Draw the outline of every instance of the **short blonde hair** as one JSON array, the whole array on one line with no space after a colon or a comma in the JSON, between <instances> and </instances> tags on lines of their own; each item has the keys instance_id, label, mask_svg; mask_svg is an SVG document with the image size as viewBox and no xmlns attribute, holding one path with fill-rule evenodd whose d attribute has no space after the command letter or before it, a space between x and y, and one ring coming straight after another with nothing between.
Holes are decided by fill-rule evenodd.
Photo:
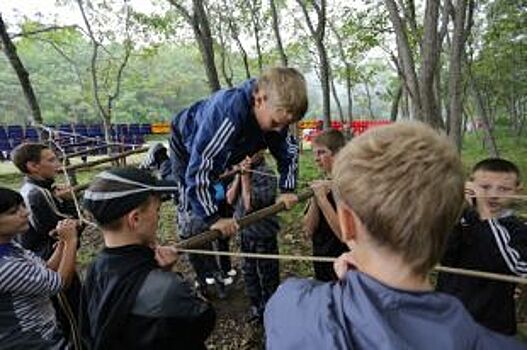
<instances>
[{"instance_id":1,"label":"short blonde hair","mask_svg":"<svg viewBox=\"0 0 527 350\"><path fill-rule=\"evenodd\" d=\"M401 122L387 126L375 128L356 138L345 146L338 154L334 164L333 175L336 196L354 210L364 224L375 243L401 255L415 273L422 274L428 272L439 260L443 252L447 236L459 218L464 198L463 192L464 184L463 169L459 155L447 136L434 130L425 124L417 122Z\"/></svg>"},{"instance_id":2,"label":"short blonde hair","mask_svg":"<svg viewBox=\"0 0 527 350\"><path fill-rule=\"evenodd\" d=\"M293 68L283 67L273 67L264 72L258 79L255 86L255 92L264 91L267 95L270 104L277 108L283 108L293 115L295 121L302 119L308 108L308 103L306 83L304 76L297 70Z\"/></svg>"}]
</instances>

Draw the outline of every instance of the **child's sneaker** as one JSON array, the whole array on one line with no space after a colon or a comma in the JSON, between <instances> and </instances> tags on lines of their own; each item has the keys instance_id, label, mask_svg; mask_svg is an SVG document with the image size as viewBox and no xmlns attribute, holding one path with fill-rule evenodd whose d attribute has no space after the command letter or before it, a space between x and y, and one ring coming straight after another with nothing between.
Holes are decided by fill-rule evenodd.
<instances>
[{"instance_id":1,"label":"child's sneaker","mask_svg":"<svg viewBox=\"0 0 527 350\"><path fill-rule=\"evenodd\" d=\"M237 271L236 269L232 269L228 271L227 274L230 277L235 277L237 275Z\"/></svg>"},{"instance_id":2,"label":"child's sneaker","mask_svg":"<svg viewBox=\"0 0 527 350\"><path fill-rule=\"evenodd\" d=\"M215 278L211 277L207 277L206 279L205 277L205 281L207 285L214 285L216 281Z\"/></svg>"},{"instance_id":3,"label":"child's sneaker","mask_svg":"<svg viewBox=\"0 0 527 350\"><path fill-rule=\"evenodd\" d=\"M229 277L223 278L223 284L226 286L228 286L234 283L232 282L234 281L232 277L228 276Z\"/></svg>"}]
</instances>

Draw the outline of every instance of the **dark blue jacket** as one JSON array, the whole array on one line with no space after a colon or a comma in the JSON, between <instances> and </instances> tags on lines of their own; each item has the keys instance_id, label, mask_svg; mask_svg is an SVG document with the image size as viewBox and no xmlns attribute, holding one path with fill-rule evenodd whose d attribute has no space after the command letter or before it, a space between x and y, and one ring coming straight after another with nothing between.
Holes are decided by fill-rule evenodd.
<instances>
[{"instance_id":1,"label":"dark blue jacket","mask_svg":"<svg viewBox=\"0 0 527 350\"><path fill-rule=\"evenodd\" d=\"M464 212L460 222L449 236L447 247L440 263L445 266L477 270L527 277L527 225L509 211L502 216L489 220L481 220L475 208L468 208ZM438 291L450 294L458 298L477 322L490 329L508 335L516 335L516 308L514 295L516 284L486 279L451 274L439 273L436 287Z\"/></svg>"},{"instance_id":2,"label":"dark blue jacket","mask_svg":"<svg viewBox=\"0 0 527 350\"><path fill-rule=\"evenodd\" d=\"M265 326L267 341L267 349L304 349L375 349L379 350L406 349L448 350L483 349L499 349L518 350L527 348L511 337L507 337L488 330L476 323L457 299L446 294L434 292L409 292L391 288L362 273L353 271L348 273L343 281L326 283L310 280L290 279L280 286L267 305L265 313Z\"/></svg>"},{"instance_id":3,"label":"dark blue jacket","mask_svg":"<svg viewBox=\"0 0 527 350\"><path fill-rule=\"evenodd\" d=\"M282 192L293 191L296 186L298 147L296 141L288 132L287 128L280 132L262 132L253 113L252 94L255 80L248 80L238 87L218 91L207 99L199 101L175 116L172 121L171 152L174 176L184 185L186 195L182 197L189 202L180 204L191 207L193 213L210 224L218 219L218 206L214 198L214 184L225 169L242 161L247 155L251 155L262 149L268 148L277 161L280 178L279 186Z\"/></svg>"}]
</instances>

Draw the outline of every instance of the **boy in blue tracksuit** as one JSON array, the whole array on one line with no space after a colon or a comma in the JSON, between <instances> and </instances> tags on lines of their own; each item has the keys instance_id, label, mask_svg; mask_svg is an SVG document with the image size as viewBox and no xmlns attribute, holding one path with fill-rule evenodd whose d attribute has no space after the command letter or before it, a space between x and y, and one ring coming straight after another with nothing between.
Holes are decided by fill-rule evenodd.
<instances>
[{"instance_id":1,"label":"boy in blue tracksuit","mask_svg":"<svg viewBox=\"0 0 527 350\"><path fill-rule=\"evenodd\" d=\"M265 72L257 79L251 79L234 88L218 91L206 99L197 102L174 117L171 124L170 155L172 166L172 172L179 185L178 221L180 237L186 238L210 228L219 230L226 236L233 235L237 230L236 221L232 218L220 218L213 185L218 182L219 176L229 167L242 161L247 155L251 155L262 149L268 148L277 161L280 175L279 187L282 193L277 200L284 202L287 208L291 207L298 199L293 193L296 187L298 148L295 140L288 132L287 126L303 118L308 106L305 78L296 69L276 67ZM206 271L216 270L213 258L194 255L189 257L198 277L198 282L203 283Z\"/></svg>"}]
</instances>

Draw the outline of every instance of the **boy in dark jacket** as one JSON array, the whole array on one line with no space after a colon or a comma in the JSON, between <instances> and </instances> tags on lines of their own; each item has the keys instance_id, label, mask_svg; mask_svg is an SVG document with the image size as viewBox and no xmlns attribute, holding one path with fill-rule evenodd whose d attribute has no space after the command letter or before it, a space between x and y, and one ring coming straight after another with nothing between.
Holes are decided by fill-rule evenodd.
<instances>
[{"instance_id":1,"label":"boy in dark jacket","mask_svg":"<svg viewBox=\"0 0 527 350\"><path fill-rule=\"evenodd\" d=\"M89 268L82 294L81 311L81 330L84 342L89 349L205 349L204 342L212 331L215 320L215 313L212 307L195 293L179 274L168 271L176 260L176 253L169 247L154 248L161 204L160 195L177 190L171 182L155 179L148 171L130 168L122 168L100 173L84 194L85 208L90 211L102 229L105 243L105 247L98 255Z\"/></svg>"},{"instance_id":2,"label":"boy in dark jacket","mask_svg":"<svg viewBox=\"0 0 527 350\"><path fill-rule=\"evenodd\" d=\"M481 161L474 166L470 182L466 183L467 206L460 221L449 237L447 248L441 262L445 266L479 270L502 274L508 274L527 277L527 225L518 219L509 207L511 200L509 196L517 194L521 189L521 185L519 169L512 163L503 159L490 158ZM436 290L451 294L459 298L477 322L492 330L509 335L516 334L515 303L514 296L515 284L472 277L440 273Z\"/></svg>"},{"instance_id":3,"label":"boy in dark jacket","mask_svg":"<svg viewBox=\"0 0 527 350\"><path fill-rule=\"evenodd\" d=\"M186 238L209 228L218 230L227 236L234 234L238 228L234 218L220 218L216 201L214 185L222 173L229 167L241 162L247 155L251 155L262 149L268 148L277 161L280 178L279 187L282 193L277 200L284 202L287 208L291 207L298 199L293 193L296 187L298 148L295 140L288 132L287 126L300 120L306 112L308 103L305 79L298 71L292 68L271 68L256 79L247 80L238 87L220 91L180 112L173 118L171 126L170 154L174 177L179 183L178 223L180 237ZM190 259L197 273L199 282L204 283L206 273L214 269L214 258L195 255L191 255Z\"/></svg>"},{"instance_id":4,"label":"boy in dark jacket","mask_svg":"<svg viewBox=\"0 0 527 350\"><path fill-rule=\"evenodd\" d=\"M322 256L337 257L350 249L341 241L341 234L336 209L336 204L330 189L330 181L326 180L321 180L312 182L312 188L315 195L310 201L304 220L304 228L307 236L311 238L312 242L313 256ZM329 129L316 136L312 142L312 150L316 163L326 176L330 176L337 153L346 143L344 135L339 130ZM315 278L321 281L329 281L337 279L332 263L322 262L313 262L313 266L315 274Z\"/></svg>"},{"instance_id":5,"label":"boy in dark jacket","mask_svg":"<svg viewBox=\"0 0 527 350\"><path fill-rule=\"evenodd\" d=\"M406 122L375 128L356 138L339 151L333 169L333 184L342 236L351 251L337 259L334 269L340 281L324 283L312 280L292 279L281 285L268 303L265 314L265 325L268 349L442 349L519 349L526 348L512 338L494 333L477 324L455 297L433 291L427 275L440 259L447 237L446 233L454 226L462 207L464 182L461 162L457 151L448 138L422 123Z\"/></svg>"},{"instance_id":6,"label":"boy in dark jacket","mask_svg":"<svg viewBox=\"0 0 527 350\"><path fill-rule=\"evenodd\" d=\"M234 204L235 218L240 218L250 213L272 205L276 201L277 183L270 167L266 163L263 152L259 152L242 162L242 174L237 174L227 193L227 202ZM249 297L251 305L249 321L254 321L259 324L263 324L263 313L267 302L278 286L280 281L278 260L270 259L262 259L244 258L242 264L242 270L247 293ZM278 254L278 248L277 235L280 229L278 218L276 214L264 218L253 224L241 230L241 251L245 253L270 254Z\"/></svg>"},{"instance_id":7,"label":"boy in dark jacket","mask_svg":"<svg viewBox=\"0 0 527 350\"><path fill-rule=\"evenodd\" d=\"M60 164L55 153L47 145L36 143L23 143L13 150L12 159L16 167L25 175L23 185L20 190L30 214L30 230L19 238L23 246L45 260L49 259L54 250L53 245L58 241L48 233L56 227L59 221L68 218L73 218L77 216L71 193L68 187L55 185L55 180Z\"/></svg>"}]
</instances>

